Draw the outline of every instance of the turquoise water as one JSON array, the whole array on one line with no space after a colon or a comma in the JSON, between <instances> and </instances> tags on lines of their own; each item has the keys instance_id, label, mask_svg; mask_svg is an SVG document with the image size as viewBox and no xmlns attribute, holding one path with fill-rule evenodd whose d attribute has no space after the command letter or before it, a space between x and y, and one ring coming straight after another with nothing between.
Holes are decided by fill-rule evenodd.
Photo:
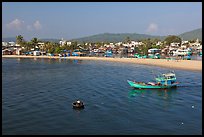
<instances>
[{"instance_id":1,"label":"turquoise water","mask_svg":"<svg viewBox=\"0 0 204 137\"><path fill-rule=\"evenodd\" d=\"M165 134L172 135L202 135L202 72L187 71L179 70L174 70L177 76L177 79L180 84L177 88L166 90L136 90L129 87L126 79L147 82L154 79L154 74L168 72L169 69L165 68L142 65L110 62L98 61L90 61L59 59L16 59L2 58L2 131L3 135L12 134L16 135L20 134L37 135L108 135L161 135ZM71 103L77 99L82 100L85 104L84 110L74 110Z\"/></svg>"}]
</instances>

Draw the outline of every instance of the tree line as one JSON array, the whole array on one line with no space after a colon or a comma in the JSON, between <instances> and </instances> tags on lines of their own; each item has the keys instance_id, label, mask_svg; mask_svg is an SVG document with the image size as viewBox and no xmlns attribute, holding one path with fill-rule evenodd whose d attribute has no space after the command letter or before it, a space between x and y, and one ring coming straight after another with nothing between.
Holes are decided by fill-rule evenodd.
<instances>
[{"instance_id":1,"label":"tree line","mask_svg":"<svg viewBox=\"0 0 204 137\"><path fill-rule=\"evenodd\" d=\"M66 43L63 45L58 44L60 43L52 42L48 41L44 42L44 46L42 47L38 47L38 43L43 41L38 40L36 37L32 39L29 41L25 41L22 35L18 35L17 37L16 35L16 44L19 44L22 48L22 52L26 52L31 51L31 49L35 50L39 50L44 51L48 53L60 53L64 50L70 50L72 51L79 48L77 41L75 41L71 42L71 45L67 45ZM180 37L173 35L169 35L171 36L167 36L164 41L160 41L162 42L162 45L155 45L161 40L156 38L149 39L151 38L146 39L142 39L140 40L143 44L137 47L136 46L134 50L142 54L147 55L148 49L152 48L156 48L161 49L173 42L176 42L181 44L182 41ZM105 44L108 44L108 42L96 42L91 44L97 45L96 46L97 49ZM83 43L79 45L84 49L88 49L90 47L84 41ZM133 40L130 39L130 37L126 37L123 43L129 43ZM119 46L122 47L122 45Z\"/></svg>"}]
</instances>

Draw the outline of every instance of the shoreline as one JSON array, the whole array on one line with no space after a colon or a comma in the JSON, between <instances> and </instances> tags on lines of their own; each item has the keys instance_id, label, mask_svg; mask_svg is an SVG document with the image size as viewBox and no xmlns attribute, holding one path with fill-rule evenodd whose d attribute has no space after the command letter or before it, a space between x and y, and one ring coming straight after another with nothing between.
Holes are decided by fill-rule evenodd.
<instances>
[{"instance_id":1,"label":"shoreline","mask_svg":"<svg viewBox=\"0 0 204 137\"><path fill-rule=\"evenodd\" d=\"M71 59L88 60L93 60L108 61L117 62L128 63L132 63L146 65L156 66L168 68L173 69L187 70L196 71L202 71L202 61L192 60L176 60L158 59L147 59L129 58L121 58L97 57L81 57L75 56L64 57L54 56L35 56L17 55L2 55L2 58L45 58L52 59L50 58L58 59L62 58L63 59Z\"/></svg>"}]
</instances>

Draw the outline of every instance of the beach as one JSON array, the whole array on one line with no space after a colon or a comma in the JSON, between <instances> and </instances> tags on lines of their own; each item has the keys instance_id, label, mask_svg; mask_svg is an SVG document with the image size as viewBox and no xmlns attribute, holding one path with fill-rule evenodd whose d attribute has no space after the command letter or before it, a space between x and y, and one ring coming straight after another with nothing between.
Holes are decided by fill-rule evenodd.
<instances>
[{"instance_id":1,"label":"beach","mask_svg":"<svg viewBox=\"0 0 204 137\"><path fill-rule=\"evenodd\" d=\"M17 55L2 55L3 58L53 58L57 59L62 58L71 59L88 60L92 60L109 61L115 62L132 63L138 64L149 65L158 66L173 69L189 70L193 71L202 71L202 61L192 60L176 60L158 59L148 59L130 58L118 58L100 57L85 57L71 56L67 57L51 56L35 56Z\"/></svg>"}]
</instances>

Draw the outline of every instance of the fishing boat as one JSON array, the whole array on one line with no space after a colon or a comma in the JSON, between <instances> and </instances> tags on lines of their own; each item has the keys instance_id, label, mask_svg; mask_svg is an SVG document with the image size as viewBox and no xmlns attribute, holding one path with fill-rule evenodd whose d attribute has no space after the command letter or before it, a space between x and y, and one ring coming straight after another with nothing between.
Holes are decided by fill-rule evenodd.
<instances>
[{"instance_id":1,"label":"fishing boat","mask_svg":"<svg viewBox=\"0 0 204 137\"><path fill-rule=\"evenodd\" d=\"M131 87L141 89L165 89L175 87L178 85L178 82L176 82L176 77L175 73L171 72L167 73L160 75L159 76L155 78L156 82L147 82L149 83L141 82L133 81L127 80L127 81Z\"/></svg>"}]
</instances>

